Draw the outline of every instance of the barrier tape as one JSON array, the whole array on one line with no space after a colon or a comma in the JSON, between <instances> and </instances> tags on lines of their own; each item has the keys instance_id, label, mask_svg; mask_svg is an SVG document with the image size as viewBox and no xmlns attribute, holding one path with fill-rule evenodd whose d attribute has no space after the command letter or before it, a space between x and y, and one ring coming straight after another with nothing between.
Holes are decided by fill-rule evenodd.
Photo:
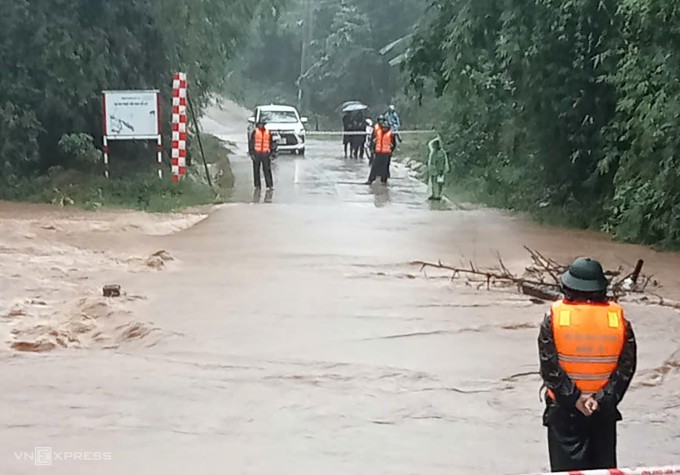
<instances>
[{"instance_id":1,"label":"barrier tape","mask_svg":"<svg viewBox=\"0 0 680 475\"><path fill-rule=\"evenodd\" d=\"M345 135L349 136L354 135L359 135L363 136L368 135L368 132L362 131L316 131L306 130L305 134L309 136L312 135L334 135L341 136ZM401 130L395 133L399 135L420 134L424 134L437 133L436 130Z\"/></svg>"},{"instance_id":2,"label":"barrier tape","mask_svg":"<svg viewBox=\"0 0 680 475\"><path fill-rule=\"evenodd\" d=\"M584 471L573 471L561 472L545 473L525 474L528 475L676 475L680 474L680 465L673 465L675 466L657 467L627 468L619 469L607 469Z\"/></svg>"}]
</instances>

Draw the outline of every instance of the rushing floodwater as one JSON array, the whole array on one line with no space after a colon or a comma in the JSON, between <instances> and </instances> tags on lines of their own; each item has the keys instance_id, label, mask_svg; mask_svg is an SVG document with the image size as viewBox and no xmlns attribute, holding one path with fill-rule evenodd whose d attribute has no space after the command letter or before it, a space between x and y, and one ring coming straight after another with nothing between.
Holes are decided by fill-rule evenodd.
<instances>
[{"instance_id":1,"label":"rushing floodwater","mask_svg":"<svg viewBox=\"0 0 680 475\"><path fill-rule=\"evenodd\" d=\"M678 296L680 257L617 244L594 234L542 228L504 213L467 206L429 205L426 188L398 167L389 187L359 185L368 175L367 164L342 159L339 143L310 141L306 158L282 156L276 160L274 194L253 197L249 164L240 151L233 164L238 179L232 202L186 231L170 235L114 238L109 232L93 233L90 215L69 218L83 227L53 241L49 256L62 256L61 268L52 263L26 287L28 263L7 273L2 300L33 297L54 298L61 278L70 289L91 292L113 279L130 293L122 303L102 304L98 298L75 299L61 311L67 322L85 314L96 320L99 330L81 330L93 343L83 347L33 353L6 351L0 363L0 474L114 474L404 474L521 473L547 469L547 452L538 391L536 335L545 308L511 292L487 291L424 276L408 262L420 259L458 263L462 257L491 265L498 250L508 266L518 271L528 264L524 244L564 261L587 253L611 265L633 265L638 256L646 259L645 270L656 274L670 295ZM660 307L629 305L626 310L637 331L640 369L621 409L625 418L620 427L620 465L680 463L680 314ZM133 272L135 260L98 265L97 248L129 256L164 248L177 259L160 272ZM205 128L239 142L245 141L245 116L234 109L212 113ZM37 447L52 448L52 467L38 467L25 456ZM105 461L58 460L83 452ZM10 209L0 214L5 226L17 226ZM8 337L17 317L0 319ZM6 267L17 261L9 251L0 254ZM24 253L39 260L40 242ZM107 215L99 226L116 219ZM40 212L29 217L40 222Z\"/></svg>"}]
</instances>

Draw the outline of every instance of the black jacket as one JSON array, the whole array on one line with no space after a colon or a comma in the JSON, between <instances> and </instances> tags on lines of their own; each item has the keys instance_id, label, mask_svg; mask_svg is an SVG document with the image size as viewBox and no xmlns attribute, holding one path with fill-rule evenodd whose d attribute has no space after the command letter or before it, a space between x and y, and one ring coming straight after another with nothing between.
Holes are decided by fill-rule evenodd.
<instances>
[{"instance_id":1,"label":"black jacket","mask_svg":"<svg viewBox=\"0 0 680 475\"><path fill-rule=\"evenodd\" d=\"M343 130L345 131L349 131L352 122L352 118L350 114L349 113L345 113L342 118L343 124Z\"/></svg>"},{"instance_id":2,"label":"black jacket","mask_svg":"<svg viewBox=\"0 0 680 475\"><path fill-rule=\"evenodd\" d=\"M540 373L546 387L552 390L556 398L556 402L546 396L546 406L543 422L547 426L553 417L564 416L581 416L574 406L581 395L581 391L576 386L574 382L560 366L552 328L552 315L548 310L541 326L538 341L540 360ZM600 411L602 417L611 417L621 421L621 415L617 407L622 400L629 386L635 372L637 363L637 347L632 324L626 319L626 331L624 345L616 369L612 374L607 385L594 395L600 406Z\"/></svg>"}]
</instances>

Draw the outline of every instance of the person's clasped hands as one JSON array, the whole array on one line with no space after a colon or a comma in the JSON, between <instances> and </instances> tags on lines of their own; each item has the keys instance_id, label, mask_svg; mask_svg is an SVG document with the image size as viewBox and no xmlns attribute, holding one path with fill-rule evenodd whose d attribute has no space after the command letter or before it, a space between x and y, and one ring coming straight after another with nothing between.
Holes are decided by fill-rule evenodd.
<instances>
[{"instance_id":1,"label":"person's clasped hands","mask_svg":"<svg viewBox=\"0 0 680 475\"><path fill-rule=\"evenodd\" d=\"M594 399L592 395L581 395L576 403L576 408L583 414L588 417L590 416L599 409L599 403Z\"/></svg>"}]
</instances>

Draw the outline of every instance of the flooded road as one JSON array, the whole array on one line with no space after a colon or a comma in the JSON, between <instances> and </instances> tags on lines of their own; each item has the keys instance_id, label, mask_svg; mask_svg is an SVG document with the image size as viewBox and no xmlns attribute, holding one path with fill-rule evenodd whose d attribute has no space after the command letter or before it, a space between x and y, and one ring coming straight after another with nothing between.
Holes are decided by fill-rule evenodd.
<instances>
[{"instance_id":1,"label":"flooded road","mask_svg":"<svg viewBox=\"0 0 680 475\"><path fill-rule=\"evenodd\" d=\"M97 214L100 225L92 227L92 215L47 214L53 229L44 229L46 210L0 211L0 223L17 238L3 246L3 266L16 266L5 278L0 324L8 341L15 338L18 321L61 299L65 309L56 314L43 313L30 328L71 329L63 335L85 334L79 344L36 353L18 352L8 348L0 353L0 473L269 474L400 474L517 473L546 470L548 464L537 371L537 329L546 308L511 292L477 290L408 265L412 260L474 261L482 265L494 264L497 250L511 269L520 270L529 263L523 244L565 261L588 253L613 266L645 258L645 269L664 283L666 296L680 296L680 256L618 244L590 233L541 228L506 213L464 205L429 205L426 188L397 165L389 187L360 185L368 175L367 164L343 159L339 143L310 140L306 157L279 156L274 167L275 192L253 196L249 160L243 155L246 113L230 106L224 110L213 109L204 122L206 130L238 144L232 164L238 182L231 201L207 216L148 218L123 213ZM625 420L620 426L620 465L662 465L680 462L680 313L662 307L630 305L626 308L638 334L639 371L621 408ZM105 461L54 460L50 467L38 467L23 454L48 446L55 453L86 452ZM114 279L130 294L112 304L96 297L102 285ZM85 330L52 324L57 317L71 323L85 314L93 327ZM144 259L161 248L174 257L155 269ZM12 299L23 305L12 317ZM48 264L34 262L41 249ZM26 274L40 265L46 274Z\"/></svg>"}]
</instances>

